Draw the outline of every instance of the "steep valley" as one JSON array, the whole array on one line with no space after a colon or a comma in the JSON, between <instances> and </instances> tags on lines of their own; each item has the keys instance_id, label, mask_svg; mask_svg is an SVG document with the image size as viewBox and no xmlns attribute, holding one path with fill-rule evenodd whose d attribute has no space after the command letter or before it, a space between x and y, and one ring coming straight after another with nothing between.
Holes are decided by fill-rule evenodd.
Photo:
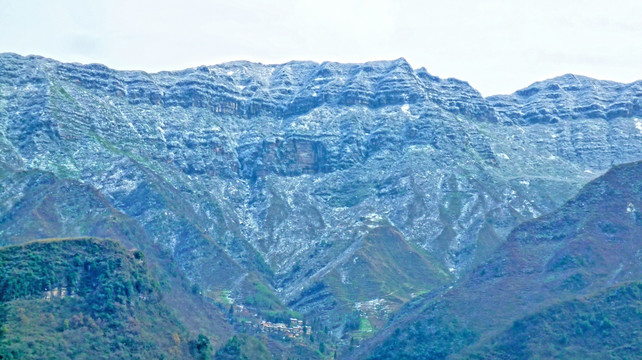
<instances>
[{"instance_id":1,"label":"steep valley","mask_svg":"<svg viewBox=\"0 0 642 360\"><path fill-rule=\"evenodd\" d=\"M88 236L114 239L145 254L149 267L170 295L161 300L191 334L206 334L215 348L266 350L277 356L325 357L337 350L347 357L366 356L366 350L384 352L388 335L407 340L407 333L394 333L396 324L443 322L443 329L459 329L446 314L471 322L471 333L461 333L463 355L501 353L502 334L477 342L481 327L527 315L523 307L511 304L505 318L468 317L465 307L472 302L494 303L498 285L487 279L500 269L510 274L538 267L532 263L584 248L573 242L561 250L544 239L529 247L519 237L524 233L547 234L537 227L571 206L580 189L616 165L642 160L642 81L624 85L570 74L539 82L513 94L485 98L464 81L434 77L424 69L414 69L403 59L356 64L299 62L269 65L239 61L172 72L116 71L101 65L66 64L40 57L0 53L0 246L18 245L35 239ZM262 349L252 337L229 338L242 330L238 322L230 324L228 310L233 304L246 306L257 319L299 318L312 325L315 342L306 339L298 349L270 338ZM577 286L592 290L554 298L566 301L639 279L639 269L622 268L612 280L601 278L599 285L584 273L555 288ZM626 238L626 249L599 249L601 258L639 251L639 241ZM545 229L566 238L581 231L561 220ZM617 222L604 219L594 230L609 235L599 227L614 223L613 237L621 230ZM443 319L428 314L431 305L443 310ZM594 195L597 202L608 200L606 190ZM505 285L511 289L531 283L519 281ZM540 284L541 274L535 273L533 283ZM496 308L488 308L487 315L494 316ZM327 349L320 353L320 340Z\"/></svg>"},{"instance_id":2,"label":"steep valley","mask_svg":"<svg viewBox=\"0 0 642 360\"><path fill-rule=\"evenodd\" d=\"M393 355L410 359L431 357L444 358L524 359L529 358L634 358L639 356L642 339L639 329L642 324L640 282L642 276L641 245L642 218L637 210L642 199L642 162L637 162L616 167L584 187L579 194L554 212L518 226L487 262L472 271L454 286L436 297L417 299L388 325L388 329L356 353L372 359L386 359Z\"/></svg>"}]
</instances>

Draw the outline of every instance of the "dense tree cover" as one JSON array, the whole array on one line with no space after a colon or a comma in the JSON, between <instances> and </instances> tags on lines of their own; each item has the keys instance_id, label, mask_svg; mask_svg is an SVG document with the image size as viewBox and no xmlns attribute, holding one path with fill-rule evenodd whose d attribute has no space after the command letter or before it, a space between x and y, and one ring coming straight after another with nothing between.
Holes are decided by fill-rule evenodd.
<instances>
[{"instance_id":1,"label":"dense tree cover","mask_svg":"<svg viewBox=\"0 0 642 360\"><path fill-rule=\"evenodd\" d=\"M234 336L222 347L216 352L215 360L271 360L273 357L263 342L253 336L243 335Z\"/></svg>"},{"instance_id":2,"label":"dense tree cover","mask_svg":"<svg viewBox=\"0 0 642 360\"><path fill-rule=\"evenodd\" d=\"M464 348L478 340L474 332L455 321L418 321L402 329L397 329L368 359L438 359L455 358L478 359L505 359L510 360L535 359L637 359L642 350L642 283L635 282L618 286L590 296L560 302L535 313L515 321L507 328L494 337L484 340L468 349ZM453 357L460 350L464 351Z\"/></svg>"},{"instance_id":3,"label":"dense tree cover","mask_svg":"<svg viewBox=\"0 0 642 360\"><path fill-rule=\"evenodd\" d=\"M395 359L402 359L406 360L415 359L443 359L450 354L455 352L461 349L477 340L478 335L472 331L467 329L463 326L454 318L446 320L439 318L432 321L418 321L403 329L396 329L392 336L387 339L382 346L375 351L368 359L372 360Z\"/></svg>"},{"instance_id":4,"label":"dense tree cover","mask_svg":"<svg viewBox=\"0 0 642 360\"><path fill-rule=\"evenodd\" d=\"M0 249L0 359L65 359L69 358L114 359L176 359L191 358L189 352L186 331L167 309L160 304L161 293L157 282L147 270L142 253L135 251L129 251L116 242L91 238L76 239L58 239L34 242ZM201 344L205 341L200 338L195 343Z\"/></svg>"},{"instance_id":5,"label":"dense tree cover","mask_svg":"<svg viewBox=\"0 0 642 360\"><path fill-rule=\"evenodd\" d=\"M358 311L354 311L346 315L345 326L347 331L354 331L359 329L360 328L361 320L360 314Z\"/></svg>"},{"instance_id":6,"label":"dense tree cover","mask_svg":"<svg viewBox=\"0 0 642 360\"><path fill-rule=\"evenodd\" d=\"M475 358L484 359L531 359L535 358L562 359L638 359L642 351L642 283L637 282L614 288L593 296L559 303L537 313L514 322L511 327L495 337L480 351L476 353Z\"/></svg>"},{"instance_id":7,"label":"dense tree cover","mask_svg":"<svg viewBox=\"0 0 642 360\"><path fill-rule=\"evenodd\" d=\"M195 359L200 360L210 360L212 357L212 346L209 339L205 335L199 334L196 340L190 341L190 352L194 357Z\"/></svg>"},{"instance_id":8,"label":"dense tree cover","mask_svg":"<svg viewBox=\"0 0 642 360\"><path fill-rule=\"evenodd\" d=\"M115 311L112 307L125 305L138 298L158 299L160 295L158 283L151 277L144 264L143 253L136 251L130 252L114 241L89 238L78 239L55 239L28 243L23 245L6 247L0 253L0 300L5 302L16 299L25 299L42 298L45 292L65 288L68 295L76 295L91 301L94 311L101 312Z\"/></svg>"}]
</instances>

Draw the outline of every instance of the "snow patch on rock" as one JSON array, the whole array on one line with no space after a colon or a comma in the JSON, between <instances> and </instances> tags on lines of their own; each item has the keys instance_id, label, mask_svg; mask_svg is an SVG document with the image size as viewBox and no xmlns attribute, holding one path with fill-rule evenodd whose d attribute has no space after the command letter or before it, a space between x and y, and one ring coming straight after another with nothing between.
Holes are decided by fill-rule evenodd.
<instances>
[{"instance_id":1,"label":"snow patch on rock","mask_svg":"<svg viewBox=\"0 0 642 360\"><path fill-rule=\"evenodd\" d=\"M642 134L642 120L637 118L634 119L636 129Z\"/></svg>"}]
</instances>

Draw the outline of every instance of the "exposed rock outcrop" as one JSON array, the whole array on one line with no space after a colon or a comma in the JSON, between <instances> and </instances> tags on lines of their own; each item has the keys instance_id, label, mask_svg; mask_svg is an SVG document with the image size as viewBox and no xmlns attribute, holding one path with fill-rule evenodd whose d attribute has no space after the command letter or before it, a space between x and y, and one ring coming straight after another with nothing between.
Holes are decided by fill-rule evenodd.
<instances>
[{"instance_id":1,"label":"exposed rock outcrop","mask_svg":"<svg viewBox=\"0 0 642 360\"><path fill-rule=\"evenodd\" d=\"M574 194L581 186L615 164L640 159L642 152L641 83L619 84L569 75L535 84L512 95L484 98L464 81L434 77L423 69L413 70L404 59L354 64L294 62L278 65L237 62L155 74L131 71L115 71L101 65L64 64L44 58L2 54L0 60L0 172L3 182L10 182L16 172L37 169L92 187L114 208L136 221L147 237L167 250L187 275L203 289L241 291L245 274L252 272L271 285L283 301L293 304L315 304L328 322L333 309L349 310L355 302L373 299L344 296L350 274L360 273L384 279L390 274L373 272L354 260L371 228L393 228L400 242L415 248L431 266L431 280L422 288L391 296L380 288L377 298L408 299L412 293L429 290L457 278L487 257L517 224L553 210ZM19 192L3 197L0 218L14 211L23 194ZM320 282L329 296L304 299L307 290ZM5 229L1 238L8 242L17 235ZM370 289L355 294L373 294Z\"/></svg>"}]
</instances>

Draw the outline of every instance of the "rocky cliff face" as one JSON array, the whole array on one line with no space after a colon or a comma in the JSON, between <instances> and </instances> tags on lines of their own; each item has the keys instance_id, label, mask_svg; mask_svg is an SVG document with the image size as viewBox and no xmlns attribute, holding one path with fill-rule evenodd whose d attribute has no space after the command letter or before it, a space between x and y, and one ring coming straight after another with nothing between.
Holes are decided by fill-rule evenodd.
<instances>
[{"instance_id":1,"label":"rocky cliff face","mask_svg":"<svg viewBox=\"0 0 642 360\"><path fill-rule=\"evenodd\" d=\"M237 62L159 74L112 70L100 65L63 64L49 59L0 54L0 175L5 183L24 171L40 170L94 189L110 207L134 220L150 240L168 251L184 272L206 292L230 291L241 302L248 273L270 285L282 300L306 314L313 310L340 335L342 314L365 302L383 303L390 312L415 295L449 283L488 257L516 225L552 210L612 165L639 159L642 151L642 83L618 84L569 75L537 83L512 95L484 98L464 81L434 77L423 69L413 70L404 59L356 64L298 62L276 65ZM29 192L4 186L0 215L6 220ZM390 241L409 251L420 270L390 261L393 251L380 255ZM5 226L0 231L0 245L16 242L20 234ZM47 236L68 236L63 225L58 233ZM392 281L402 282L398 288L384 285ZM428 280L421 282L405 281L418 276Z\"/></svg>"}]
</instances>

